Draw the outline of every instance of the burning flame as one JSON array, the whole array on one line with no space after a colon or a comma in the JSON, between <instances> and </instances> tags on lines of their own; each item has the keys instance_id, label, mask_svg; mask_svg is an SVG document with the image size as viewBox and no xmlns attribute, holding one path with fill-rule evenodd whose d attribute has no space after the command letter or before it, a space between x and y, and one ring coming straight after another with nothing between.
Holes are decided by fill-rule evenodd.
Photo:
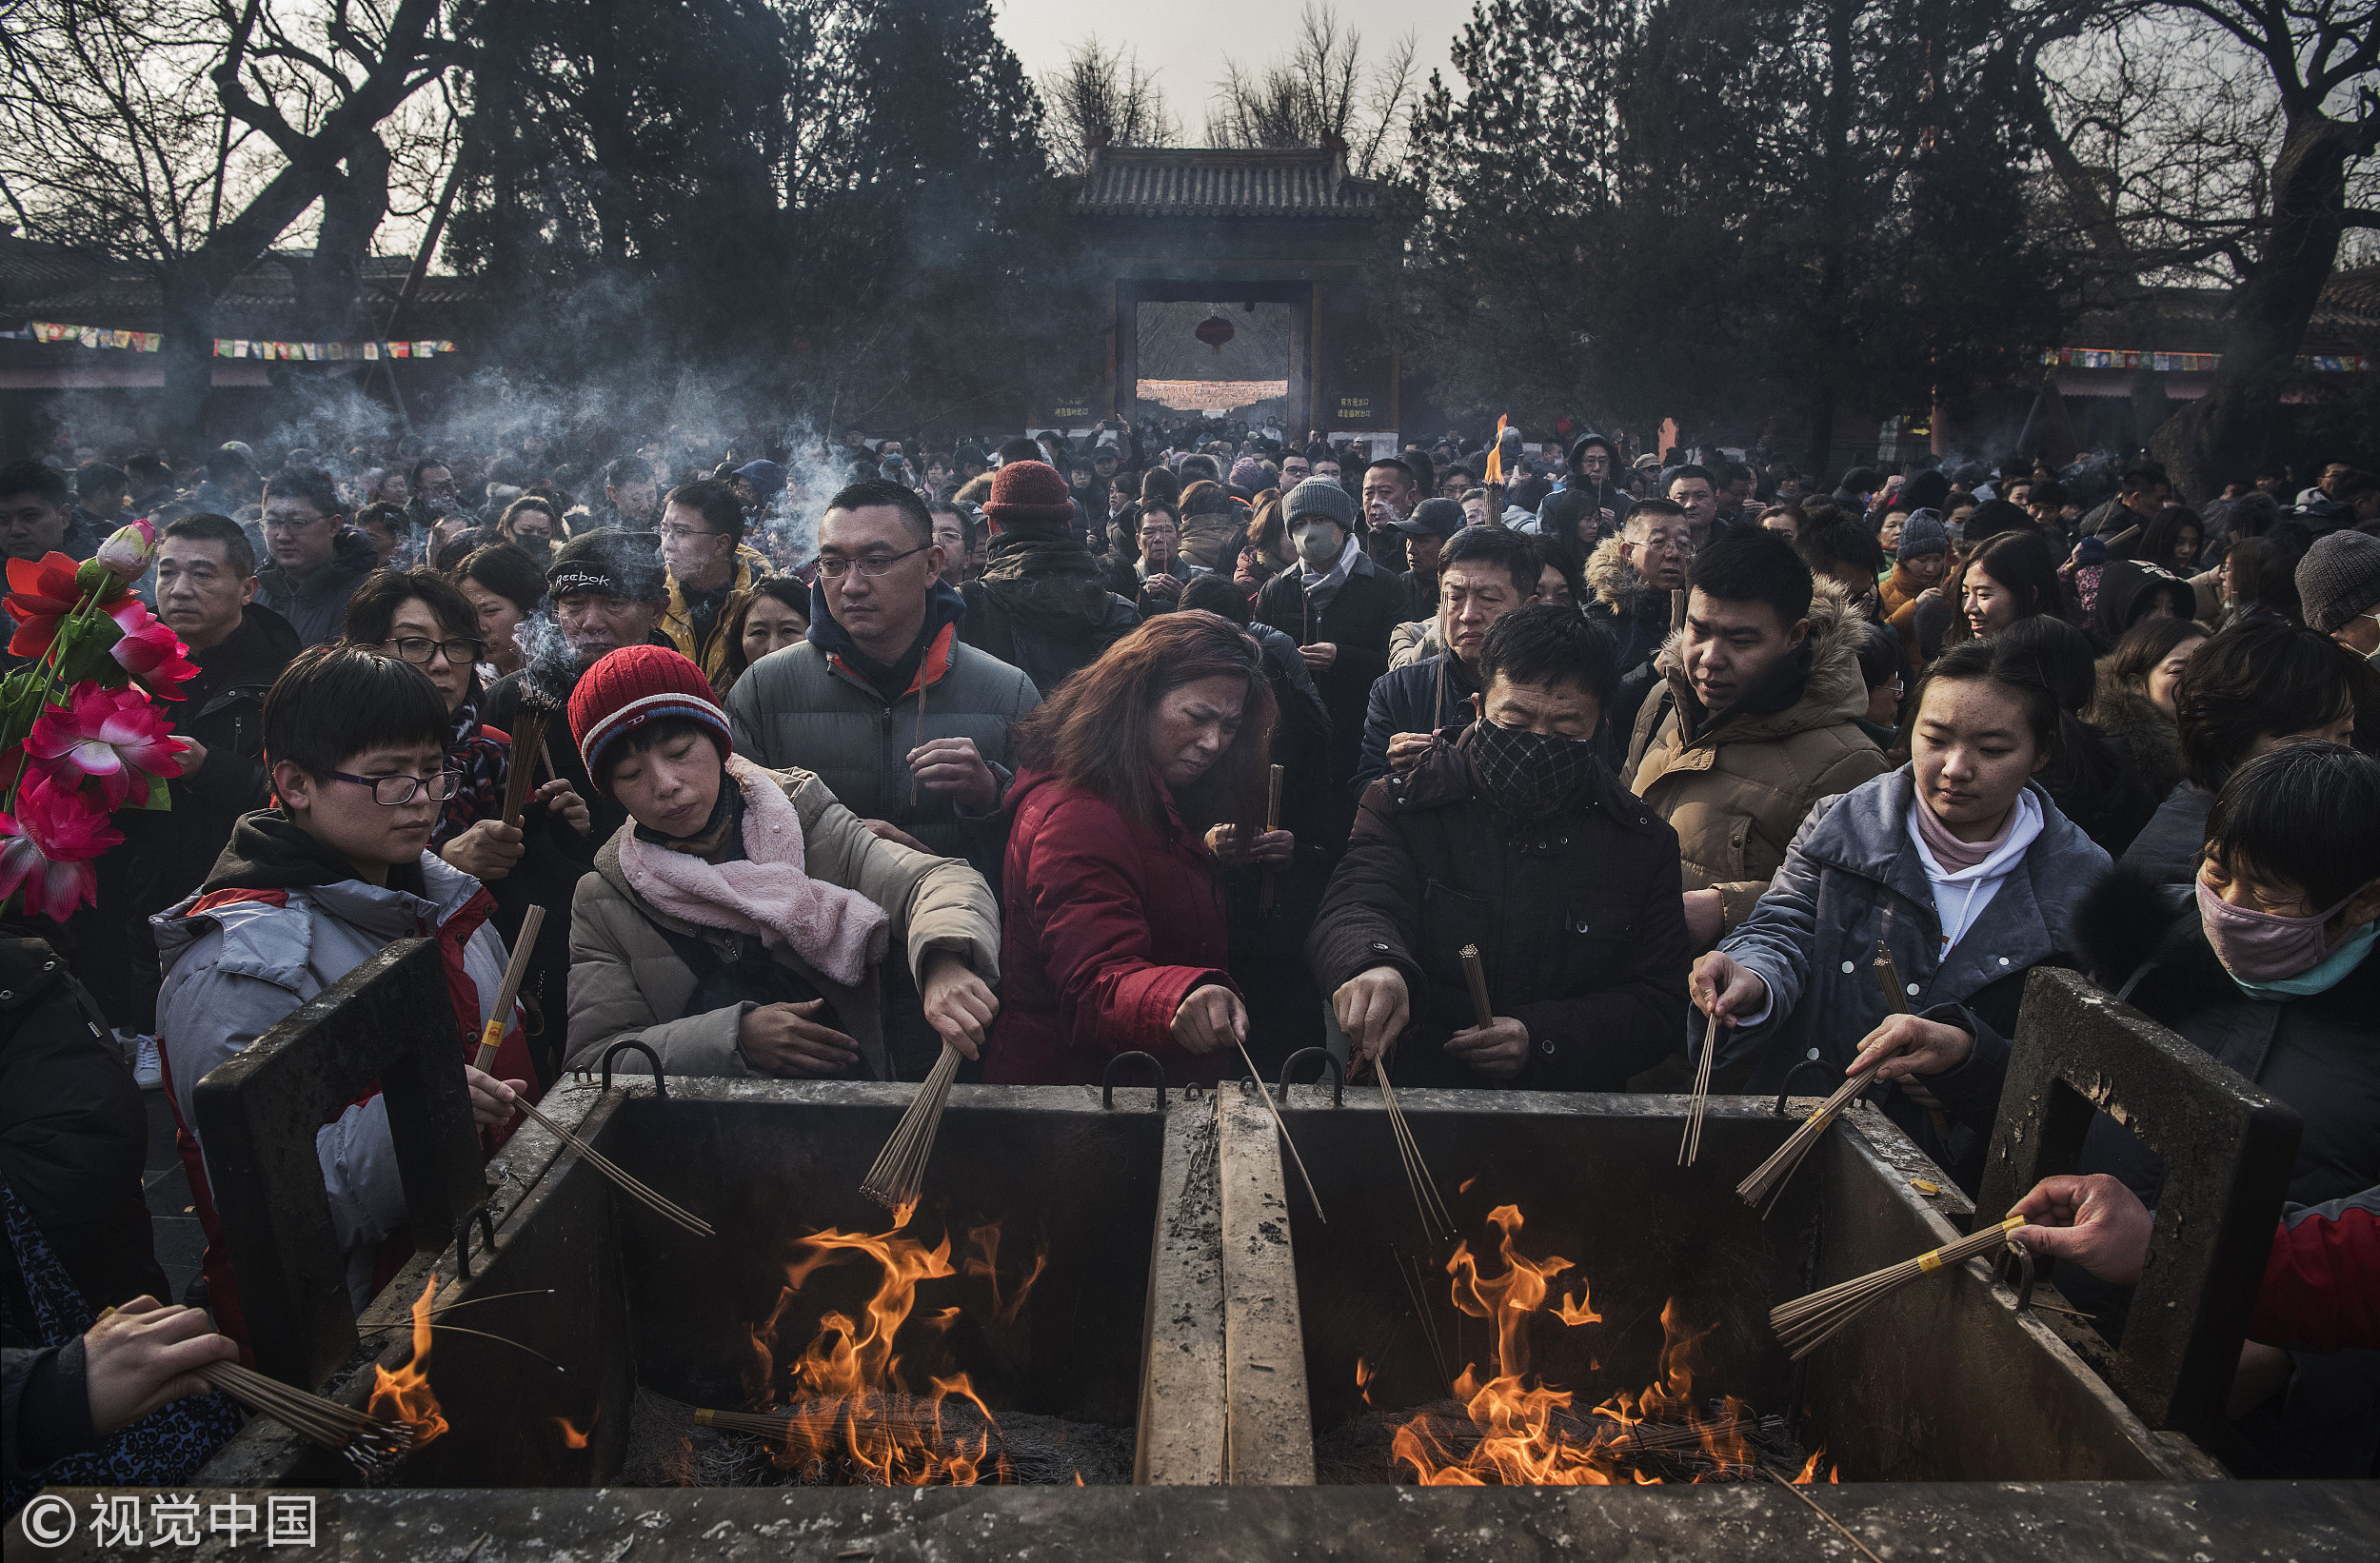
<instances>
[{"instance_id":1,"label":"burning flame","mask_svg":"<svg viewBox=\"0 0 2380 1563\"><path fill-rule=\"evenodd\" d=\"M1361 1394L1364 1404L1368 1405L1372 1404L1369 1385L1378 1375L1378 1371L1370 1366L1362 1356L1359 1355L1356 1364L1356 1381Z\"/></svg>"},{"instance_id":2,"label":"burning flame","mask_svg":"<svg viewBox=\"0 0 2380 1563\"><path fill-rule=\"evenodd\" d=\"M1489 1218L1500 1231L1501 1275L1483 1276L1467 1243L1458 1243L1447 1265L1454 1305L1468 1316L1491 1321L1496 1338L1496 1372L1485 1378L1468 1363L1452 1387L1478 1438L1467 1448L1450 1448L1441 1431L1459 1444L1470 1440L1420 1415L1396 1431L1391 1449L1423 1485L1573 1485L1654 1484L1661 1480L1636 1465L1636 1455L1656 1450L1697 1453L1713 1463L1713 1474L1742 1475L1759 1458L1744 1433L1753 1425L1751 1409L1730 1397L1716 1419L1696 1415L1691 1395L1703 1343L1716 1327L1690 1328L1674 1297L1662 1312L1664 1338L1656 1383L1636 1395L1623 1392L1587 1413L1576 1412L1574 1394L1531 1380L1529 1333L1533 1316L1545 1313L1569 1328L1601 1321L1581 1276L1575 1296L1558 1294L1554 1282L1574 1265L1558 1256L1531 1260L1515 1246L1524 1217L1514 1204L1491 1210ZM1374 1368L1359 1359L1357 1376L1368 1402ZM1813 1481L1820 1456L1814 1455L1796 1481Z\"/></svg>"},{"instance_id":3,"label":"burning flame","mask_svg":"<svg viewBox=\"0 0 2380 1563\"><path fill-rule=\"evenodd\" d=\"M566 1418L556 1416L549 1419L561 1434L565 1447L570 1449L583 1449L588 1446L590 1434L577 1430Z\"/></svg>"},{"instance_id":4,"label":"burning flame","mask_svg":"<svg viewBox=\"0 0 2380 1563\"><path fill-rule=\"evenodd\" d=\"M997 1261L1001 1229L994 1224L970 1231L971 1255L954 1266L948 1236L929 1247L897 1226L877 1235L825 1230L802 1240L803 1256L787 1268L787 1282L768 1318L750 1332L760 1377L754 1400L768 1401L777 1382L774 1342L797 1293L823 1268L851 1260L870 1261L881 1272L873 1294L855 1314L832 1310L822 1316L814 1338L784 1369L798 1411L775 1457L789 1469L814 1464L845 1466L856 1483L888 1486L963 1485L1009 1479L1004 1457L991 1453L998 1423L962 1371L944 1376L923 1372L922 1391L915 1386L906 1359L941 1337L962 1316L957 1306L919 1311L919 1285L963 1275L988 1280L993 1320L1013 1325L1046 1265L1046 1252L1037 1253L1030 1270L1004 1295ZM982 1418L982 1432L972 1436L945 1432L942 1408L952 1396L967 1402Z\"/></svg>"},{"instance_id":5,"label":"burning flame","mask_svg":"<svg viewBox=\"0 0 2380 1563\"><path fill-rule=\"evenodd\" d=\"M449 1430L429 1382L427 1371L432 1340L430 1307L436 1282L433 1276L412 1306L411 1358L393 1374L385 1367L375 1366L376 1383L367 1410L369 1415L387 1420L402 1421L412 1424L416 1450Z\"/></svg>"}]
</instances>

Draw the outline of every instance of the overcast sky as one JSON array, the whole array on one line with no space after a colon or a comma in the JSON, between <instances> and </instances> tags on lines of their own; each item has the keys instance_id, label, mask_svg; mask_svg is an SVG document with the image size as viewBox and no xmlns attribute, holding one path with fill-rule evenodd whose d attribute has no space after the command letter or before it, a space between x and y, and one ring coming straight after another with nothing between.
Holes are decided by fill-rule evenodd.
<instances>
[{"instance_id":1,"label":"overcast sky","mask_svg":"<svg viewBox=\"0 0 2380 1563\"><path fill-rule=\"evenodd\" d=\"M1061 64L1069 49L1095 31L1102 43L1135 49L1143 67L1152 69L1188 140L1199 140L1214 84L1223 76L1226 56L1246 67L1260 67L1285 54L1299 30L1301 0L1212 0L1148 8L1086 6L1079 0L995 0L998 30L1035 79ZM1447 73L1447 48L1471 13L1470 0L1344 0L1337 7L1342 25L1355 27L1363 39L1365 60L1375 59L1389 42L1411 31L1417 44L1418 83L1424 83L1432 69Z\"/></svg>"}]
</instances>

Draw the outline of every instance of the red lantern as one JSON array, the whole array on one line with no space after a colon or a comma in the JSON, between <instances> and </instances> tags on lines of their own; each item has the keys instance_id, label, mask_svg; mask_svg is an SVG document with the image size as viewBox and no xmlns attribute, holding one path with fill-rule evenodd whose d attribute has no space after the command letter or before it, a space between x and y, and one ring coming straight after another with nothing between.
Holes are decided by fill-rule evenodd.
<instances>
[{"instance_id":1,"label":"red lantern","mask_svg":"<svg viewBox=\"0 0 2380 1563\"><path fill-rule=\"evenodd\" d=\"M1219 354L1222 346L1236 336L1236 330L1231 323L1219 315L1211 315L1197 326L1194 333L1196 338L1212 348Z\"/></svg>"}]
</instances>

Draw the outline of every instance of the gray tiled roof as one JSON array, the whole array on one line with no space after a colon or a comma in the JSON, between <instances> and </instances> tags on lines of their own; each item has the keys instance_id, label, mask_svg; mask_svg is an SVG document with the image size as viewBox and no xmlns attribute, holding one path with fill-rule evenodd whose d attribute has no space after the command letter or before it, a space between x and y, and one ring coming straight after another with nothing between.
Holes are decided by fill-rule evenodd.
<instances>
[{"instance_id":1,"label":"gray tiled roof","mask_svg":"<svg viewBox=\"0 0 2380 1563\"><path fill-rule=\"evenodd\" d=\"M1182 216L1371 216L1377 206L1377 185L1334 173L1335 154L1326 149L1235 150L1194 148L1105 148L1099 151L1075 206L1079 212L1119 215Z\"/></svg>"}]
</instances>

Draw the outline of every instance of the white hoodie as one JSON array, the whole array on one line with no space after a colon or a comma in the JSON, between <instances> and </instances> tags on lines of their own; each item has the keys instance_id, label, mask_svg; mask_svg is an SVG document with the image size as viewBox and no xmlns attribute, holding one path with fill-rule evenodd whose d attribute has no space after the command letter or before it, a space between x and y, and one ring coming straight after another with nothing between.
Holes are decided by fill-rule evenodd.
<instances>
[{"instance_id":1,"label":"white hoodie","mask_svg":"<svg viewBox=\"0 0 2380 1563\"><path fill-rule=\"evenodd\" d=\"M1913 798L1905 826L1916 848L1934 895L1942 934L1939 954L1945 956L1988 906L2000 886L2044 829L2042 811L2030 787L2018 793L2014 820L2005 841L1985 860L1973 867L1954 872L1943 869L1927 845L1915 811L1926 805Z\"/></svg>"}]
</instances>

